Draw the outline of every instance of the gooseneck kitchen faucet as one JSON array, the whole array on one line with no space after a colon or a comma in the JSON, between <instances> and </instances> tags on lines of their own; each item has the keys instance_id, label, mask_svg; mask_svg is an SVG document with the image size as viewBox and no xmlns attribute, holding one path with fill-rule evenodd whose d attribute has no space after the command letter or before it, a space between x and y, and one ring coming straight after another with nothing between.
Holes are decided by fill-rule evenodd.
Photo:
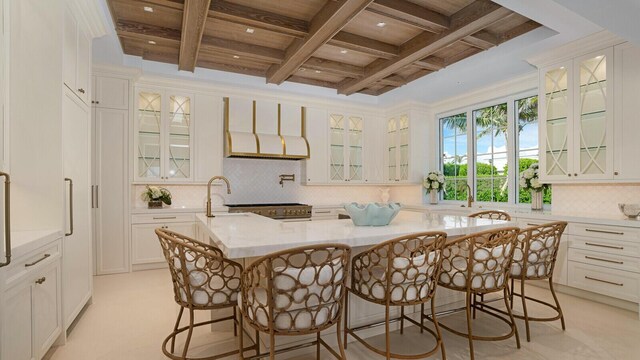
<instances>
[{"instance_id":1,"label":"gooseneck kitchen faucet","mask_svg":"<svg viewBox=\"0 0 640 360\"><path fill-rule=\"evenodd\" d=\"M212 215L211 206L211 186L214 180L222 180L226 183L227 189L227 194L231 194L230 182L229 181L226 177L222 176L213 176L209 181L207 185L207 193L206 212L206 216L209 217L214 217L214 215Z\"/></svg>"}]
</instances>

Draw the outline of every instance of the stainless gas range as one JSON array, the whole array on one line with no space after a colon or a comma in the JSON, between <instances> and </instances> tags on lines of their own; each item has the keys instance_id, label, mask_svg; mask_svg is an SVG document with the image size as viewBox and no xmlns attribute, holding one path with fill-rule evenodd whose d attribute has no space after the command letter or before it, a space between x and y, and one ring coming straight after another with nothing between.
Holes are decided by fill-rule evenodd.
<instances>
[{"instance_id":1,"label":"stainless gas range","mask_svg":"<svg viewBox=\"0 0 640 360\"><path fill-rule=\"evenodd\" d=\"M287 220L295 221L293 220L310 220L312 213L312 206L310 205L295 203L277 203L273 204L238 204L226 205L229 209L229 213L236 213L249 212L275 219L288 221Z\"/></svg>"}]
</instances>

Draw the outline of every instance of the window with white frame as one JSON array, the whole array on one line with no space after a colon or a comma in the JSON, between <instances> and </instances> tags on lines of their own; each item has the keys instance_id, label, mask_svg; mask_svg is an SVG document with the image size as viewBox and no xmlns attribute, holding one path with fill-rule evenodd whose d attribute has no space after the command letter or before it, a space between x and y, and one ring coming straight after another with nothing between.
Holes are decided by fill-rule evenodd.
<instances>
[{"instance_id":1,"label":"window with white frame","mask_svg":"<svg viewBox=\"0 0 640 360\"><path fill-rule=\"evenodd\" d=\"M465 200L467 196L467 184L471 187L472 193L477 201L515 204L520 203L531 203L530 193L519 188L518 175L532 164L538 162L538 131L537 96L533 94L521 94L443 114L438 117L440 144L440 167L445 176L445 191L442 196L443 200ZM551 188L544 193L544 203L551 204Z\"/></svg>"}]
</instances>

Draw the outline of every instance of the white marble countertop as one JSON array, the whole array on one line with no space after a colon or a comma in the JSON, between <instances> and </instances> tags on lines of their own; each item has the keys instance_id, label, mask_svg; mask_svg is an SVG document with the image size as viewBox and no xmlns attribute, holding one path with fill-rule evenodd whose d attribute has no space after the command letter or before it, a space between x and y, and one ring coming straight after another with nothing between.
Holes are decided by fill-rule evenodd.
<instances>
[{"instance_id":1,"label":"white marble countertop","mask_svg":"<svg viewBox=\"0 0 640 360\"><path fill-rule=\"evenodd\" d=\"M212 238L229 258L240 258L260 256L273 252L300 246L328 243L342 243L354 247L369 246L407 234L428 231L445 231L450 236L458 236L497 227L514 226L513 222L483 219L474 219L463 216L421 213L406 211L401 211L390 225L378 227L355 226L351 220L326 220L306 222L283 222L248 213L240 214L225 214L210 218L201 213L196 215L198 225Z\"/></svg>"},{"instance_id":2,"label":"white marble countertop","mask_svg":"<svg viewBox=\"0 0 640 360\"><path fill-rule=\"evenodd\" d=\"M59 230L36 230L32 231L15 231L11 232L11 237L12 259L16 259L38 248L63 236L62 232Z\"/></svg>"},{"instance_id":3,"label":"white marble countertop","mask_svg":"<svg viewBox=\"0 0 640 360\"><path fill-rule=\"evenodd\" d=\"M206 211L201 206L200 208L188 207L180 207L164 206L163 208L157 209L150 209L146 207L137 207L131 209L131 214L146 214L169 213L198 213ZM215 206L211 208L213 212L228 212L228 207L224 206Z\"/></svg>"}]
</instances>

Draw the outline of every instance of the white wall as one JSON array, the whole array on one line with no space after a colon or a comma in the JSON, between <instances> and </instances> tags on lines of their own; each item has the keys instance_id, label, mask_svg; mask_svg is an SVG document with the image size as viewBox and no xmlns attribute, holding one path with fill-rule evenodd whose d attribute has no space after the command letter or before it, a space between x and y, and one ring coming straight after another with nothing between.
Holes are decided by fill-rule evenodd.
<instances>
[{"instance_id":1,"label":"white wall","mask_svg":"<svg viewBox=\"0 0 640 360\"><path fill-rule=\"evenodd\" d=\"M380 201L380 194L379 189L387 186L306 186L300 184L300 170L304 163L300 161L253 159L234 159L230 158L224 160L224 175L230 180L232 192L230 196L226 194L226 188L222 182L212 188L212 201L214 205L249 203L305 203L313 205L336 205L351 201L360 202L371 202ZM164 186L172 193L173 207L204 208L206 199L206 186L200 185L182 186ZM419 185L391 186L391 201L400 202L404 204L420 204L422 190ZM135 208L146 207L146 203L139 197L146 187L139 185L134 187L132 203ZM280 174L295 174L296 182L285 182L283 187L279 183Z\"/></svg>"}]
</instances>

